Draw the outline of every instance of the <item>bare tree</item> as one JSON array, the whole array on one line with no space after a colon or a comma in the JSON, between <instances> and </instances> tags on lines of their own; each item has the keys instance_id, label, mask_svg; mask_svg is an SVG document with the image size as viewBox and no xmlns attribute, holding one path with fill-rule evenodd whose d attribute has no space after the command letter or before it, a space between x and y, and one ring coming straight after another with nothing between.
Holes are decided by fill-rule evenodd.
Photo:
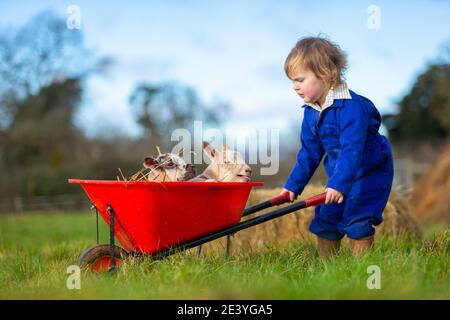
<instances>
[{"instance_id":1,"label":"bare tree","mask_svg":"<svg viewBox=\"0 0 450 320\"><path fill-rule=\"evenodd\" d=\"M64 20L50 12L43 12L33 18L21 28L15 32L0 32L0 114L1 118L0 127L4 129L10 124L18 110L19 102L25 100L29 95L36 94L41 88L46 87L55 82L61 82L68 78L80 79L107 65L106 61L98 59L93 53L84 46L82 33L75 29L68 29Z\"/></svg>"},{"instance_id":2,"label":"bare tree","mask_svg":"<svg viewBox=\"0 0 450 320\"><path fill-rule=\"evenodd\" d=\"M84 79L95 72L102 71L105 63L84 46L82 35L79 30L71 30L66 27L65 21L49 12L45 12L33 18L21 28L14 32L0 32L0 197L12 197L16 195L28 196L60 193L67 189L67 176L75 176L83 172L89 172L89 167L94 167L92 157L89 152L92 142L85 138L84 133L74 125L74 116L82 100Z\"/></svg>"}]
</instances>

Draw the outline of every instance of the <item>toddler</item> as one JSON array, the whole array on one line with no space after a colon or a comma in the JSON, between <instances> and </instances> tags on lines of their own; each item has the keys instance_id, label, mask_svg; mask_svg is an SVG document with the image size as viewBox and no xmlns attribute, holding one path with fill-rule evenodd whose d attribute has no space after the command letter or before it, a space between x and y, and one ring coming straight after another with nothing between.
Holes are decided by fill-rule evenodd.
<instances>
[{"instance_id":1,"label":"toddler","mask_svg":"<svg viewBox=\"0 0 450 320\"><path fill-rule=\"evenodd\" d=\"M342 77L347 65L345 53L335 44L326 39L318 37L308 37L300 40L290 52L285 62L285 72L293 82L293 89L304 102L304 115L301 126L301 148L298 153L296 162L284 186L282 194L288 193L292 202L301 193L325 155L324 166L329 179L326 186L326 199L325 204L317 206L309 230L317 236L320 256L327 256L339 249L341 240L345 235L350 238L352 251L358 256L373 246L375 230L373 226L382 223L382 212L388 201L393 179L393 157L388 140L378 132L381 122L381 116L372 101L348 89L347 85Z\"/></svg>"}]
</instances>

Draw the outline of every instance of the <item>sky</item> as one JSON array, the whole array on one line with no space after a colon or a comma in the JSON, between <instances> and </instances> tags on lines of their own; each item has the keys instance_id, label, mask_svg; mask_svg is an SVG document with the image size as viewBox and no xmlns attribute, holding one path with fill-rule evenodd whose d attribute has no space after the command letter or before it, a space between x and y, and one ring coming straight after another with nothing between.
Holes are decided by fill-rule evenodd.
<instances>
[{"instance_id":1,"label":"sky","mask_svg":"<svg viewBox=\"0 0 450 320\"><path fill-rule=\"evenodd\" d=\"M285 58L298 39L305 36L326 35L348 53L349 67L346 76L350 89L372 100L382 114L396 112L396 103L411 87L415 79L438 54L444 43L450 41L450 1L263 1L210 0L184 1L53 1L0 0L0 28L20 27L32 17L45 10L50 10L63 17L68 17L67 9L70 4L80 7L81 29L85 37L87 47L96 50L97 54L112 57L116 63L107 75L92 77L87 83L85 99L77 121L92 135L99 134L112 128L118 132L137 136L140 132L133 119L128 101L131 93L139 82L161 82L173 80L195 88L206 104L218 99L226 101L232 106L232 113L225 125L228 130L235 133L261 128L287 130L299 124L302 118L302 102L292 89L292 84L285 76L283 66Z\"/></svg>"}]
</instances>

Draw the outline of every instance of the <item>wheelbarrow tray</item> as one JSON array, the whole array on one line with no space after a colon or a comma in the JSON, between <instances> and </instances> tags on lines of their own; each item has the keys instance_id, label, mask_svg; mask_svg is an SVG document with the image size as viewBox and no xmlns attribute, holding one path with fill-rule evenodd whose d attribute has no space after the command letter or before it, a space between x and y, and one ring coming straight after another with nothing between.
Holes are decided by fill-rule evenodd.
<instances>
[{"instance_id":1,"label":"wheelbarrow tray","mask_svg":"<svg viewBox=\"0 0 450 320\"><path fill-rule=\"evenodd\" d=\"M69 179L69 183L80 184L106 223L110 225L110 214L108 210L108 205L114 209L114 234L125 250L132 252L151 254L170 247L239 223L251 190L255 186L262 186L263 182L161 182L89 180Z\"/></svg>"}]
</instances>

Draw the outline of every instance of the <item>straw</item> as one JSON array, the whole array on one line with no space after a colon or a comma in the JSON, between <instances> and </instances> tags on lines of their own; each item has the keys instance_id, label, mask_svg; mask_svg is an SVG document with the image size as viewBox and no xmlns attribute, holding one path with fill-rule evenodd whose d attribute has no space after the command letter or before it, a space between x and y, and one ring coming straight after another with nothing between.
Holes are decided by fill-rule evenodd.
<instances>
[{"instance_id":1,"label":"straw","mask_svg":"<svg viewBox=\"0 0 450 320\"><path fill-rule=\"evenodd\" d=\"M122 170L119 168L118 169L119 173L122 178L123 181L127 181L127 180L123 174Z\"/></svg>"}]
</instances>

